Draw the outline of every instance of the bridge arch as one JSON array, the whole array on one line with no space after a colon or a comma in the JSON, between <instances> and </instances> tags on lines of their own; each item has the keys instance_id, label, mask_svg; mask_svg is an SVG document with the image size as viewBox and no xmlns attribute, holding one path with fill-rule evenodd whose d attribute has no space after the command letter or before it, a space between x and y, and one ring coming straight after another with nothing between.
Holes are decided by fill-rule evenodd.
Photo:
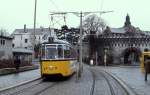
<instances>
[{"instance_id":1,"label":"bridge arch","mask_svg":"<svg viewBox=\"0 0 150 95\"><path fill-rule=\"evenodd\" d=\"M127 48L123 51L122 56L124 60L124 64L137 65L141 64L140 63L140 57L142 52L141 52L140 48L134 47L129 47Z\"/></svg>"}]
</instances>

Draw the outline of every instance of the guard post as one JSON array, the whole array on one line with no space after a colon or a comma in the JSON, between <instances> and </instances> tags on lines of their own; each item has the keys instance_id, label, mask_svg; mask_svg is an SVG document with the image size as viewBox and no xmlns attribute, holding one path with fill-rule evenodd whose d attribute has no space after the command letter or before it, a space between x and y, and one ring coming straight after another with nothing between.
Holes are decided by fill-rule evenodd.
<instances>
[{"instance_id":1,"label":"guard post","mask_svg":"<svg viewBox=\"0 0 150 95\"><path fill-rule=\"evenodd\" d=\"M104 49L104 64L106 68L107 62L107 58L108 48L106 46Z\"/></svg>"}]
</instances>

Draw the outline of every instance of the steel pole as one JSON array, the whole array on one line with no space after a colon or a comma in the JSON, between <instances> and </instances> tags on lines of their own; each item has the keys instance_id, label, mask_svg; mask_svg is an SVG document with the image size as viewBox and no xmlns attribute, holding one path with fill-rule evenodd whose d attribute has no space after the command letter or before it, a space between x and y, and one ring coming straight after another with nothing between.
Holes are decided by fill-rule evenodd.
<instances>
[{"instance_id":1,"label":"steel pole","mask_svg":"<svg viewBox=\"0 0 150 95\"><path fill-rule=\"evenodd\" d=\"M35 50L34 52L35 44L35 34L36 30L35 32L36 26L36 14L37 4L37 0L35 0L35 4L34 13L34 25L33 38L33 59L35 56Z\"/></svg>"},{"instance_id":2,"label":"steel pole","mask_svg":"<svg viewBox=\"0 0 150 95\"><path fill-rule=\"evenodd\" d=\"M95 54L96 58L96 67L98 64L98 59L97 54L98 56L97 52L97 50Z\"/></svg>"},{"instance_id":3,"label":"steel pole","mask_svg":"<svg viewBox=\"0 0 150 95\"><path fill-rule=\"evenodd\" d=\"M79 49L80 53L79 51L80 55L79 62L80 60L79 67L79 77L81 77L81 73L83 68L82 59L82 15L83 13L81 11L80 16L80 51Z\"/></svg>"}]
</instances>

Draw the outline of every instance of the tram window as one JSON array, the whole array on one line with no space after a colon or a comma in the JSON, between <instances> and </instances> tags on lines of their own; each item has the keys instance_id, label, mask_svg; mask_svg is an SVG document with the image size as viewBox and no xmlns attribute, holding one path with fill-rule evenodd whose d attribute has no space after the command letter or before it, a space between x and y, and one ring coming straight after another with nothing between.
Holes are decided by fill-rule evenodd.
<instances>
[{"instance_id":1,"label":"tram window","mask_svg":"<svg viewBox=\"0 0 150 95\"><path fill-rule=\"evenodd\" d=\"M63 46L62 45L58 45L58 58L63 58Z\"/></svg>"},{"instance_id":2,"label":"tram window","mask_svg":"<svg viewBox=\"0 0 150 95\"><path fill-rule=\"evenodd\" d=\"M64 58L70 58L70 47L66 46L64 46Z\"/></svg>"},{"instance_id":3,"label":"tram window","mask_svg":"<svg viewBox=\"0 0 150 95\"><path fill-rule=\"evenodd\" d=\"M41 58L45 59L45 46L42 46L41 54Z\"/></svg>"},{"instance_id":4,"label":"tram window","mask_svg":"<svg viewBox=\"0 0 150 95\"><path fill-rule=\"evenodd\" d=\"M46 49L46 59L54 59L58 58L58 54L57 51L56 46L47 46Z\"/></svg>"},{"instance_id":5,"label":"tram window","mask_svg":"<svg viewBox=\"0 0 150 95\"><path fill-rule=\"evenodd\" d=\"M72 47L71 50L71 58L76 58L76 52Z\"/></svg>"}]
</instances>

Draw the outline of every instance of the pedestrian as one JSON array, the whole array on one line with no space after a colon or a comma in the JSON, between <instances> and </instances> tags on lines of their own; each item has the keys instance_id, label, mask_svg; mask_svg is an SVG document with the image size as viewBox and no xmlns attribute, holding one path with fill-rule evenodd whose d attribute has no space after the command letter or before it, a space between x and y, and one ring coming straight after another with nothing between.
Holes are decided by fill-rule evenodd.
<instances>
[{"instance_id":1,"label":"pedestrian","mask_svg":"<svg viewBox=\"0 0 150 95\"><path fill-rule=\"evenodd\" d=\"M16 56L14 60L15 68L16 68L16 72L19 72L19 69L21 61L19 57L20 56Z\"/></svg>"}]
</instances>

